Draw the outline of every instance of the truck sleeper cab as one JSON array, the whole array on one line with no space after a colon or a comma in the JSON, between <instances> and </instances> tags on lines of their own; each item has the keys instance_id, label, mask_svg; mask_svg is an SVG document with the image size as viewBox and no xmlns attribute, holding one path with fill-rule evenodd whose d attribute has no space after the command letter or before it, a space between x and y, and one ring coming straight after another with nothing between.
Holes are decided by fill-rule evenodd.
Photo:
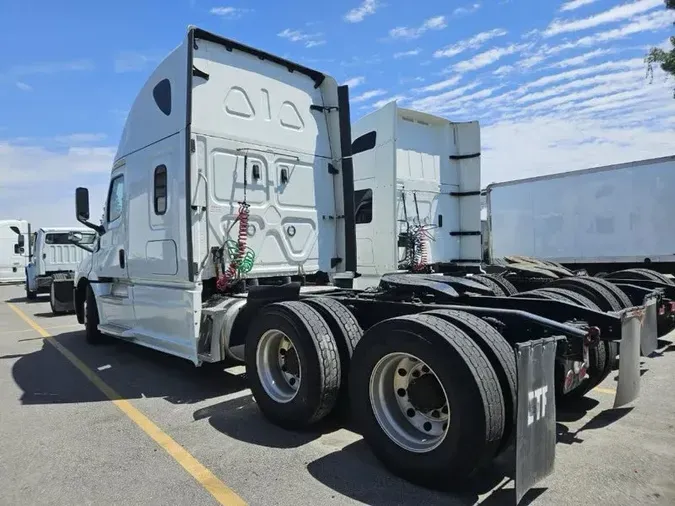
<instances>
[{"instance_id":1,"label":"truck sleeper cab","mask_svg":"<svg viewBox=\"0 0 675 506\"><path fill-rule=\"evenodd\" d=\"M25 220L0 220L0 284L22 282L25 278L25 269L30 257L29 249L32 244L30 226L29 222Z\"/></svg>"},{"instance_id":2,"label":"truck sleeper cab","mask_svg":"<svg viewBox=\"0 0 675 506\"><path fill-rule=\"evenodd\" d=\"M112 336L201 363L234 358L245 362L250 386L262 413L276 424L291 429L308 428L345 405L374 453L393 472L411 481L428 484L447 483L449 476L460 483L518 440L516 460L527 473L516 481L517 497L553 470L556 410L540 408L554 405L553 362L559 341L565 343L567 355L576 359L601 338L595 328L565 324L520 310L452 304L452 292L420 277L383 277L375 290L353 290L357 259L352 155L375 148L378 136L367 133L352 142L348 90L327 75L191 26L184 41L160 63L134 101L115 157L103 222L98 226L89 221L88 190L76 189L76 218L99 234L92 255L78 268L75 293L78 321L84 324L86 340L95 345ZM630 353L643 338L635 323L643 313L597 314L580 307L577 313L597 320L600 330L623 329L603 339L620 339L627 346L621 360L617 406L636 399L640 357ZM483 318L497 312L511 332L500 332ZM317 283L289 282L289 278L303 280L313 276ZM454 416L469 422L453 425L449 406ZM558 303L542 301L549 310Z\"/></svg>"}]
</instances>

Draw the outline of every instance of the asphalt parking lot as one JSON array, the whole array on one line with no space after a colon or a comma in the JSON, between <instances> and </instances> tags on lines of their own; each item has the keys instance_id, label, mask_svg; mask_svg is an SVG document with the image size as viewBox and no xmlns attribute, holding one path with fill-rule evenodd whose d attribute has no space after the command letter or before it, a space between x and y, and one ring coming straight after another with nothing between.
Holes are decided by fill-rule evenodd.
<instances>
[{"instance_id":1,"label":"asphalt parking lot","mask_svg":"<svg viewBox=\"0 0 675 506\"><path fill-rule=\"evenodd\" d=\"M245 504L257 505L352 504L388 505L401 504L514 504L513 484L508 459L503 459L460 494L449 495L415 487L388 474L369 452L359 435L332 422L315 433L289 433L272 425L261 416L247 387L243 366L207 365L198 369L186 361L123 342L94 347L87 344L74 315L53 316L44 296L28 304L22 285L0 287L0 505ZM643 359L641 395L630 407L611 410L616 374L611 374L576 411L558 412L557 470L528 493L522 504L549 505L600 505L675 504L675 395L672 383L675 373L675 334L659 341L659 349L653 358Z\"/></svg>"}]
</instances>

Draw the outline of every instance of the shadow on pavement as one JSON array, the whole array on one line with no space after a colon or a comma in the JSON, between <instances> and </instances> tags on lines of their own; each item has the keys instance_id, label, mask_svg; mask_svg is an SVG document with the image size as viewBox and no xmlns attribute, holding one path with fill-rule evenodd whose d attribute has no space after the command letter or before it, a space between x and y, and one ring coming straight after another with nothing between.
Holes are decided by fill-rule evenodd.
<instances>
[{"instance_id":1,"label":"shadow on pavement","mask_svg":"<svg viewBox=\"0 0 675 506\"><path fill-rule=\"evenodd\" d=\"M196 411L193 415L194 420L207 419L212 427L218 431L242 442L270 448L297 448L317 439L323 435L343 427L338 421L332 417L325 419L310 430L304 431L288 431L273 424L264 417L258 408L252 395L247 395L213 405Z\"/></svg>"},{"instance_id":2,"label":"shadow on pavement","mask_svg":"<svg viewBox=\"0 0 675 506\"><path fill-rule=\"evenodd\" d=\"M585 431L600 429L604 428L619 420L631 412L635 408L631 407L625 407L614 409L607 409L600 412L579 429L575 431L571 431L567 426L560 422L556 423L557 439L558 443L569 445L582 443L585 441L578 436Z\"/></svg>"},{"instance_id":3,"label":"shadow on pavement","mask_svg":"<svg viewBox=\"0 0 675 506\"><path fill-rule=\"evenodd\" d=\"M393 475L373 456L364 440L362 439L346 446L341 450L327 455L308 464L308 472L318 481L340 494L369 505L380 506L395 504L442 504L452 506L475 504L481 497L481 504L494 505L515 504L515 494L513 486L515 459L513 447L494 461L493 465L484 470L481 474L465 482L460 490L452 492L448 490L435 490L414 485ZM535 487L529 491L520 504L528 504L547 489Z\"/></svg>"},{"instance_id":4,"label":"shadow on pavement","mask_svg":"<svg viewBox=\"0 0 675 506\"><path fill-rule=\"evenodd\" d=\"M174 404L191 404L246 389L245 377L223 371L227 364L207 364L196 368L191 362L134 344L116 340L109 345L91 346L85 342L83 331L62 333L54 338L83 362L124 399L148 398L162 398ZM23 392L20 399L23 404L40 404L94 402L108 400L52 344L45 340L39 350L22 355L12 367L13 379Z\"/></svg>"}]
</instances>

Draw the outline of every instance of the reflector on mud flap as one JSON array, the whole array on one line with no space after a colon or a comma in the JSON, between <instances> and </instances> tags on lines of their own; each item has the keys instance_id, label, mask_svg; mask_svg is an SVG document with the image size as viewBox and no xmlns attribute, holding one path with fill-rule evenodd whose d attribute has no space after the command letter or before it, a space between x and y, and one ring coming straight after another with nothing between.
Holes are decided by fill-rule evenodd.
<instances>
[{"instance_id":1,"label":"reflector on mud flap","mask_svg":"<svg viewBox=\"0 0 675 506\"><path fill-rule=\"evenodd\" d=\"M518 394L515 491L517 504L533 485L552 473L554 467L556 438L556 419L554 369L557 345L565 337L549 337L541 339L517 344L516 355L518 382Z\"/></svg>"},{"instance_id":2,"label":"reflector on mud flap","mask_svg":"<svg viewBox=\"0 0 675 506\"><path fill-rule=\"evenodd\" d=\"M642 355L646 357L650 356L658 347L657 308L658 296L650 294L645 297L644 302L644 316L641 329L640 344Z\"/></svg>"}]
</instances>

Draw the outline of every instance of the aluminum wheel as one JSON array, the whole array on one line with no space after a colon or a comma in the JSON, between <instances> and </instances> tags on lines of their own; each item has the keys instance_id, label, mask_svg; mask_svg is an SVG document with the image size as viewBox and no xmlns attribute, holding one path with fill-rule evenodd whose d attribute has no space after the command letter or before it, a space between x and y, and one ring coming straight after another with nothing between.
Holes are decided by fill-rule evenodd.
<instances>
[{"instance_id":1,"label":"aluminum wheel","mask_svg":"<svg viewBox=\"0 0 675 506\"><path fill-rule=\"evenodd\" d=\"M377 421L391 440L406 450L417 453L424 453L432 451L440 445L447 435L450 419L450 411L446 392L432 369L417 357L406 353L391 353L380 359L371 373L369 385L370 402Z\"/></svg>"},{"instance_id":2,"label":"aluminum wheel","mask_svg":"<svg viewBox=\"0 0 675 506\"><path fill-rule=\"evenodd\" d=\"M294 399L300 386L301 378L301 367L299 357L291 339L285 333L271 328L261 336L256 352L256 364L259 378L265 391L270 398L279 403L288 403Z\"/></svg>"}]
</instances>

